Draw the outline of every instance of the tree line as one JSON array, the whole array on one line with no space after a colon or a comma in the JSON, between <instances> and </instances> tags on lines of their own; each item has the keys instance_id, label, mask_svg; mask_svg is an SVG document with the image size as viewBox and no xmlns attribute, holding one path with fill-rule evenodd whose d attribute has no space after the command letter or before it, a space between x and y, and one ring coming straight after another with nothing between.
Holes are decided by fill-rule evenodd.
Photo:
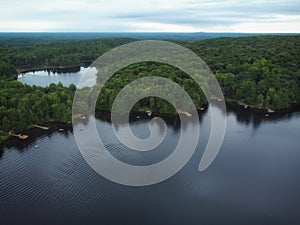
<instances>
[{"instance_id":1,"label":"tree line","mask_svg":"<svg viewBox=\"0 0 300 225\"><path fill-rule=\"evenodd\" d=\"M225 97L236 102L241 102L259 108L263 108L284 109L300 103L300 35L296 36L264 36L236 38L219 38L193 42L186 45L201 57L209 66L216 76L223 90Z\"/></svg>"},{"instance_id":2,"label":"tree line","mask_svg":"<svg viewBox=\"0 0 300 225\"><path fill-rule=\"evenodd\" d=\"M107 51L115 47L134 41L136 39L122 38L116 38L110 39L108 38L92 40L68 40L46 39L24 38L17 38L13 39L8 39L0 40L0 79L15 79L19 69L42 68L48 68L78 65L82 63L91 63L98 57Z\"/></svg>"},{"instance_id":3,"label":"tree line","mask_svg":"<svg viewBox=\"0 0 300 225\"><path fill-rule=\"evenodd\" d=\"M68 87L63 87L61 83L57 84L50 84L47 88L25 85L17 81L10 81L0 80L0 136L6 136L9 130L15 133L22 131L31 127L35 124L42 124L49 121L57 121L66 122L71 121L73 98L76 88L73 84Z\"/></svg>"},{"instance_id":4,"label":"tree line","mask_svg":"<svg viewBox=\"0 0 300 225\"><path fill-rule=\"evenodd\" d=\"M285 109L300 103L300 35L296 36L264 36L233 38L218 38L191 42L179 41L174 42L189 48L203 59L214 73L220 84L226 99L232 101L250 105L257 108ZM21 39L0 39L0 129L5 131L9 129L20 131L25 129L36 123L41 123L52 120L65 121L71 121L71 109L75 86L67 87L52 84L46 88L24 85L15 80L18 68L41 68L76 65L86 62L91 62L105 52L120 45L135 41L135 39L123 38L109 38L89 40L61 40L25 38ZM146 76L163 76L179 84L191 97L197 107L207 103L205 96L193 80L186 74L178 69L165 64L150 62L145 62L131 65L117 72L105 85L101 92L96 105L98 109L110 110L113 101L119 91L133 80ZM154 111L165 112L175 111L172 106L161 99L150 97L141 100L134 106L135 110L148 108ZM81 109L89 103L83 101ZM101 82L101 74L98 74L98 81Z\"/></svg>"}]
</instances>

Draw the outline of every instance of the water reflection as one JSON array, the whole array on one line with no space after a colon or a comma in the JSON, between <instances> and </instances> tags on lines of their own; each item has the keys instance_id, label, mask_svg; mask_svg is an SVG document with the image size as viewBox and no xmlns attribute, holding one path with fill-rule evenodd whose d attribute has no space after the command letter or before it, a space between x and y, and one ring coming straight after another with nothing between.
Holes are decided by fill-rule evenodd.
<instances>
[{"instance_id":1,"label":"water reflection","mask_svg":"<svg viewBox=\"0 0 300 225\"><path fill-rule=\"evenodd\" d=\"M244 124L248 126L252 126L255 129L257 129L262 125L266 123L275 123L279 121L294 119L295 113L300 112L300 106L298 106L288 110L285 110L274 113L269 113L267 117L266 115L266 111L262 110L255 110L250 108L246 109L244 109L244 107L234 104L227 104L227 111L228 115L233 114L236 118L236 119L239 123Z\"/></svg>"},{"instance_id":2,"label":"water reflection","mask_svg":"<svg viewBox=\"0 0 300 225\"><path fill-rule=\"evenodd\" d=\"M237 122L253 128L256 130L261 126L268 123L275 123L279 121L284 121L293 119L295 117L297 112L300 112L300 107L296 107L290 110L269 114L269 118L265 116L265 112L251 109L244 109L243 107L233 104L227 104L227 114L235 117ZM4 148L8 149L13 148L21 152L27 149L35 143L39 139L46 136L50 138L60 128L65 129L62 133L67 139L72 133L72 124L52 123L48 123L44 125L51 127L48 131L33 128L23 133L29 135L29 138L25 140L21 140L11 136L7 141L0 145L0 160L3 155ZM139 112L130 112L130 124L144 124L150 122L151 119L155 117L161 117L165 122L168 128L172 130L175 134L179 132L181 127L180 117L177 115L166 115L153 113L150 118L147 113ZM97 111L95 115L98 121L106 124L111 125L111 115L109 112ZM199 123L202 124L204 119L210 120L210 110L208 106L204 111L198 111ZM89 123L89 115L83 118L85 119L79 118L76 120L74 126L78 123L82 124L86 127ZM218 107L217 103L209 107ZM128 125L120 122L119 126ZM162 126L160 132L164 131ZM183 130L187 129L183 126ZM187 122L192 121L187 119Z\"/></svg>"},{"instance_id":3,"label":"water reflection","mask_svg":"<svg viewBox=\"0 0 300 225\"><path fill-rule=\"evenodd\" d=\"M9 137L5 142L0 145L0 160L3 155L4 149L8 149L7 150L12 148L19 151L21 154L24 150L25 151L35 145L36 141L40 139L41 138L46 137L51 138L51 136L58 132L66 138L68 138L71 134L72 136L72 126L71 124L63 123L52 122L50 123L43 124L48 127L49 127L49 130L43 130L36 128L32 128L23 133L29 136L27 139L23 140L19 139L15 137ZM63 129L63 131L59 131L59 129Z\"/></svg>"},{"instance_id":4,"label":"water reflection","mask_svg":"<svg viewBox=\"0 0 300 225\"><path fill-rule=\"evenodd\" d=\"M148 113L140 112L131 112L130 115L130 122L133 123L142 123L150 121L152 118L159 117L163 119L167 125L175 131L179 131L181 126L180 118L177 114L171 115L152 113L151 117L146 114ZM96 112L95 117L99 120L110 124L111 122L111 116L109 112L105 112L101 111L102 112ZM202 123L203 119L208 111L207 109L203 111L198 111L199 122ZM121 122L120 125L126 125L123 123ZM192 120L186 120L189 122ZM124 120L125 122L125 117Z\"/></svg>"}]
</instances>

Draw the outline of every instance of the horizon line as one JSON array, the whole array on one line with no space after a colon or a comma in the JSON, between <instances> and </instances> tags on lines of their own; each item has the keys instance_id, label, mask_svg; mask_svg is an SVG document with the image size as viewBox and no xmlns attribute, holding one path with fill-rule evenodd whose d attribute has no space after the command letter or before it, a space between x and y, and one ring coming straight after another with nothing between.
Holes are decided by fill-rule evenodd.
<instances>
[{"instance_id":1,"label":"horizon line","mask_svg":"<svg viewBox=\"0 0 300 225\"><path fill-rule=\"evenodd\" d=\"M167 33L186 34L196 34L205 33L209 34L214 33L218 34L222 33L233 34L300 34L300 32L244 32L234 31L236 32L230 31L217 31L211 32L207 31L191 32L185 32L163 31L0 31L0 33L159 33Z\"/></svg>"}]
</instances>

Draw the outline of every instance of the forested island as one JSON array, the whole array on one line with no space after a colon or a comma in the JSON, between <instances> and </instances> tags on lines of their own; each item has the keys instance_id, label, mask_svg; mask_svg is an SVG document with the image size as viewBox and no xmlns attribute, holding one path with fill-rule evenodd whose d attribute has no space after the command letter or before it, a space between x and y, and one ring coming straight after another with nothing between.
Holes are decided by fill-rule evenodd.
<instances>
[{"instance_id":1,"label":"forested island","mask_svg":"<svg viewBox=\"0 0 300 225\"><path fill-rule=\"evenodd\" d=\"M19 132L33 126L33 124L42 123L49 121L60 121L65 122L71 120L72 104L73 97L76 89L75 84L68 87L52 84L46 88L24 85L16 80L18 72L36 69L61 69L66 67L73 68L90 63L107 51L115 47L137 40L130 38L108 38L85 40L65 40L30 38L21 38L7 39L0 39L0 136L4 139L8 134L8 130ZM254 108L280 110L292 107L300 103L300 35L291 36L264 36L229 38L219 38L188 42L188 41L172 41L190 49L200 56L208 65L220 83L226 100L241 104L249 105ZM151 62L145 62L134 64L120 70L105 86L97 103L97 109L109 111L112 103L116 95L125 85L138 78L146 76L163 76L176 82L189 93L198 108L207 103L206 98L193 80L183 72L168 65ZM154 111L166 113L175 110L162 99L148 98L141 100L134 109L148 108ZM101 74L98 74L98 79L101 79Z\"/></svg>"}]
</instances>

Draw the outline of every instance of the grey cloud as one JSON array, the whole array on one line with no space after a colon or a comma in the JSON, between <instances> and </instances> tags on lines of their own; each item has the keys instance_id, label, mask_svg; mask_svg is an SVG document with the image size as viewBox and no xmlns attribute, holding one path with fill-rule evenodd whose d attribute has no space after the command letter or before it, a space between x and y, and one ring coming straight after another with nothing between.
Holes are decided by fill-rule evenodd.
<instances>
[{"instance_id":1,"label":"grey cloud","mask_svg":"<svg viewBox=\"0 0 300 225\"><path fill-rule=\"evenodd\" d=\"M192 0L194 1L188 1L186 5L186 9L191 10L199 10L203 9L207 10L211 12L222 12L226 13L237 12L246 14L247 16L251 16L251 14L256 14L254 15L263 14L281 14L296 15L300 14L300 0L285 0L287 1L281 0L269 1L265 0L261 1L198 1ZM202 3L206 3L208 2L214 2L215 5L208 6Z\"/></svg>"},{"instance_id":2,"label":"grey cloud","mask_svg":"<svg viewBox=\"0 0 300 225\"><path fill-rule=\"evenodd\" d=\"M230 25L239 23L244 22L281 22L276 15L300 15L300 10L295 7L291 7L291 9L283 8L280 11L278 6L277 9L265 9L265 11L261 8L254 7L250 7L250 3L246 6L241 7L237 6L232 7L228 6L221 7L205 8L198 4L198 9L195 4L194 7L188 6L187 8L178 10L158 10L139 12L138 13L132 12L121 13L117 15L113 16L113 18L128 20L132 21L155 22L172 24L191 25L209 25L213 24L226 25Z\"/></svg>"},{"instance_id":3,"label":"grey cloud","mask_svg":"<svg viewBox=\"0 0 300 225\"><path fill-rule=\"evenodd\" d=\"M197 28L202 27L229 26L242 23L281 22L289 22L277 16L300 16L300 0L275 0L271 1L263 0L260 1L256 0L241 1L235 0L224 1L218 0L211 1L205 0L182 0L183 5L178 6L170 1L169 7L161 7L161 0L154 0L150 2L154 7L142 8L127 7L128 1L118 1L112 0L109 2L102 0L77 0L91 6L96 6L90 11L84 7L71 11L66 5L44 12L30 7L39 1L37 0L28 0L28 4L24 7L15 8L15 3L8 1L0 5L3 7L0 11L0 25L6 21L48 21L62 24L60 29L79 30L84 30L88 29L98 31L111 31L115 30L122 31L130 30L134 28L134 24L149 23L158 23L187 26ZM102 6L112 5L103 12ZM128 0L133 4L139 0ZM300 22L289 18L291 22Z\"/></svg>"}]
</instances>

